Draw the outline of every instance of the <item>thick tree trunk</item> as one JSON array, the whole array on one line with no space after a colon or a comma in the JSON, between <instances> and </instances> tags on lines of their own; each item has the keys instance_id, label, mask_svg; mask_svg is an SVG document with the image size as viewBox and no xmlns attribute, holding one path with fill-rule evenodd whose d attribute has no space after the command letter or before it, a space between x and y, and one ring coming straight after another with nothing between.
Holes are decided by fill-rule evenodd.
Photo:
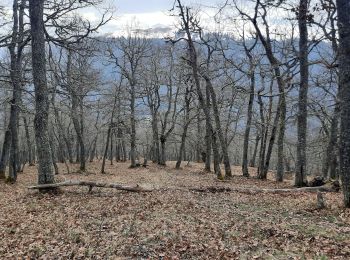
<instances>
[{"instance_id":1,"label":"thick tree trunk","mask_svg":"<svg viewBox=\"0 0 350 260\"><path fill-rule=\"evenodd\" d=\"M44 24L43 20L44 0L29 0L29 11L31 27L32 53L32 67L33 79L35 90L35 110L36 112L34 121L34 125L38 160L38 184L47 184L54 183L54 175L52 167L52 162L49 142L48 125L49 103L48 97L49 93L47 84L46 71L45 42Z\"/></svg>"},{"instance_id":2,"label":"thick tree trunk","mask_svg":"<svg viewBox=\"0 0 350 260\"><path fill-rule=\"evenodd\" d=\"M13 27L11 44L9 45L9 49L11 61L10 64L11 68L10 73L11 82L13 90L13 95L10 103L11 105L9 125L9 128L11 132L11 143L9 161L9 167L8 182L16 182L17 178L17 172L20 167L19 160L19 141L18 136L19 114L19 106L21 103L21 92L22 76L22 72L23 30L23 20L25 4L23 0L20 6L18 3L18 0L14 0L13 5Z\"/></svg>"},{"instance_id":3,"label":"thick tree trunk","mask_svg":"<svg viewBox=\"0 0 350 260\"><path fill-rule=\"evenodd\" d=\"M339 50L338 54L339 66L339 78L340 98L341 116L340 139L340 173L342 182L344 198L344 206L350 208L350 4L349 0L337 0L338 21L339 33Z\"/></svg>"},{"instance_id":4,"label":"thick tree trunk","mask_svg":"<svg viewBox=\"0 0 350 260\"><path fill-rule=\"evenodd\" d=\"M18 72L11 72L11 76L13 89L13 97L11 101L11 108L10 117L9 128L11 132L11 143L9 161L9 171L7 181L12 183L17 181L17 172L19 165L19 143L18 136L19 114L19 106L21 97L20 92L20 83L17 79L18 75L13 75L19 73Z\"/></svg>"},{"instance_id":5,"label":"thick tree trunk","mask_svg":"<svg viewBox=\"0 0 350 260\"><path fill-rule=\"evenodd\" d=\"M5 179L5 174L8 161L9 154L11 143L11 132L9 129L5 131L4 141L3 143L1 155L0 162L0 179Z\"/></svg>"},{"instance_id":6,"label":"thick tree trunk","mask_svg":"<svg viewBox=\"0 0 350 260\"><path fill-rule=\"evenodd\" d=\"M298 135L297 148L296 168L295 179L295 187L301 187L306 185L305 178L306 180L306 149L307 127L307 105L308 83L309 78L308 57L308 30L307 26L308 6L309 0L300 0L298 17L300 38L299 39L299 48L300 70L300 85L298 107L298 130L297 137Z\"/></svg>"}]
</instances>

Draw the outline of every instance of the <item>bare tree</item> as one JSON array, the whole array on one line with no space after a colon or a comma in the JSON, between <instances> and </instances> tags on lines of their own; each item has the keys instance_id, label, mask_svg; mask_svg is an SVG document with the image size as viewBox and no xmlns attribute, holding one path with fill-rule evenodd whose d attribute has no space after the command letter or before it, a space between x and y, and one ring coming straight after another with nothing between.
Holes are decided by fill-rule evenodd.
<instances>
[{"instance_id":1,"label":"bare tree","mask_svg":"<svg viewBox=\"0 0 350 260\"><path fill-rule=\"evenodd\" d=\"M186 36L186 40L188 48L189 57L188 61L191 67L198 97L200 104L205 116L207 127L209 129L205 130L212 133L212 147L214 155L214 169L215 173L219 179L223 179L224 177L221 172L219 161L219 154L217 145L216 140L217 137L211 122L211 117L209 108L205 101L204 96L201 89L200 70L198 63L198 56L195 44L192 38L192 32L198 32L198 28L192 23L194 22L196 24L195 18L188 7L183 6L180 0L177 0L177 6L180 12L180 16L182 29ZM209 92L210 95L209 85L210 84L206 84L206 88Z\"/></svg>"},{"instance_id":2,"label":"bare tree","mask_svg":"<svg viewBox=\"0 0 350 260\"><path fill-rule=\"evenodd\" d=\"M129 84L130 102L130 127L131 131L130 136L130 153L131 163L130 167L136 167L136 108L137 89L139 82L138 76L141 68L141 63L144 58L148 56L149 48L149 40L136 33L129 32L129 34L127 37L123 37L117 40L116 46L121 52L122 57L118 56L118 55L112 47L109 47L108 52L109 57L112 59L116 66L120 69L120 73L126 78Z\"/></svg>"}]
</instances>

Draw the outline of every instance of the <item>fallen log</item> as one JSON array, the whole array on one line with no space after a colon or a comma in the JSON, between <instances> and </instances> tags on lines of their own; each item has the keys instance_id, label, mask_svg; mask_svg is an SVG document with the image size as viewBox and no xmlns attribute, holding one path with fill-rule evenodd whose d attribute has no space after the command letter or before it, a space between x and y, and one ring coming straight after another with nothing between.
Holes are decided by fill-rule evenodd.
<instances>
[{"instance_id":1,"label":"fallen log","mask_svg":"<svg viewBox=\"0 0 350 260\"><path fill-rule=\"evenodd\" d=\"M169 188L151 189L147 188L137 185L131 186L120 184L110 183L106 183L87 181L77 181L69 180L63 182L51 184L37 185L33 186L29 186L28 189L37 189L42 190L55 188L69 186L85 186L89 187L89 191L90 193L93 187L110 188L132 192L140 192L163 191L167 191L178 190L182 191L205 192L211 193L230 192L235 192L249 194L265 193L280 194L286 193L307 192L311 192L315 193L320 192L339 192L340 187L336 185L327 185L316 187L291 188L281 189L274 189L252 188L242 188L226 187L214 186L195 188Z\"/></svg>"},{"instance_id":2,"label":"fallen log","mask_svg":"<svg viewBox=\"0 0 350 260\"><path fill-rule=\"evenodd\" d=\"M110 183L106 183L87 181L76 181L68 180L70 181L59 182L61 183L48 184L29 186L28 189L49 189L61 187L74 186L85 186L89 187L89 192L91 192L92 188L95 187L106 188L110 188L132 192L148 192L152 191L152 189L148 189L140 186L139 185L131 186L120 184Z\"/></svg>"},{"instance_id":3,"label":"fallen log","mask_svg":"<svg viewBox=\"0 0 350 260\"><path fill-rule=\"evenodd\" d=\"M208 192L212 193L227 192L234 192L250 194L263 193L281 194L285 193L306 192L315 192L313 193L322 192L337 192L339 191L339 187L329 186L331 185L325 185L327 186L311 187L296 188L282 189L271 189L249 188L238 188L222 187L218 187L210 186L212 187L194 188L190 188L191 191L198 192Z\"/></svg>"}]
</instances>

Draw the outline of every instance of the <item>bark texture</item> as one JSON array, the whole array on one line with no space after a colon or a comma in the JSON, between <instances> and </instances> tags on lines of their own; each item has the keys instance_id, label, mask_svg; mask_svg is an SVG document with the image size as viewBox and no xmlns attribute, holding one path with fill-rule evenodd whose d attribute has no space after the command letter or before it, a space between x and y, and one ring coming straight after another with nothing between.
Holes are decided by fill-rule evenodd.
<instances>
[{"instance_id":1,"label":"bark texture","mask_svg":"<svg viewBox=\"0 0 350 260\"><path fill-rule=\"evenodd\" d=\"M350 208L350 1L346 0L337 0L338 21L339 33L339 50L338 54L339 64L339 77L340 97L341 115L340 138L340 170L343 189L345 207Z\"/></svg>"},{"instance_id":2,"label":"bark texture","mask_svg":"<svg viewBox=\"0 0 350 260\"><path fill-rule=\"evenodd\" d=\"M47 184L54 183L54 173L52 167L52 162L49 139L48 126L49 102L48 97L49 93L47 84L46 71L45 42L43 15L44 7L44 0L29 0L29 11L31 27L32 51L32 67L33 79L35 90L35 115L34 124L38 161L38 184Z\"/></svg>"},{"instance_id":3,"label":"bark texture","mask_svg":"<svg viewBox=\"0 0 350 260\"><path fill-rule=\"evenodd\" d=\"M299 31L300 35L299 40L299 48L300 70L300 85L298 107L298 127L297 134L298 138L297 145L296 169L295 176L295 186L299 187L307 185L305 181L306 175L306 148L307 126L307 105L308 83L309 78L308 57L308 30L307 26L308 4L309 0L300 0L298 17L299 25Z\"/></svg>"}]
</instances>

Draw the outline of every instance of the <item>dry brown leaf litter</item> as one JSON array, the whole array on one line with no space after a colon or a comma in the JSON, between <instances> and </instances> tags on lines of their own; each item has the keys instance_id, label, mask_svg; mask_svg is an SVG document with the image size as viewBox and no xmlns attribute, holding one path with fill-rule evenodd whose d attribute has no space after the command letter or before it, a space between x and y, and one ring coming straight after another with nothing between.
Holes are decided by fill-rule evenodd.
<instances>
[{"instance_id":1,"label":"dry brown leaf litter","mask_svg":"<svg viewBox=\"0 0 350 260\"><path fill-rule=\"evenodd\" d=\"M199 193L179 190L159 191L148 193L131 193L106 189L95 188L91 194L87 194L87 188L79 187L62 188L58 195L41 194L34 191L29 191L26 187L36 182L36 169L27 167L14 186L0 182L0 238L0 259L146 259L350 259L350 211L341 207L341 194L329 193L325 195L327 208L323 210L316 210L316 194L299 193L295 194L262 194L252 195L237 193ZM183 188L215 186L238 187L282 188L291 187L291 181L279 185L272 180L263 181L236 176L232 181L226 182L217 181L214 175L202 172L202 165L193 163L191 167L185 167L181 170L174 170L174 163L170 162L166 168L151 164L148 168L129 169L128 164L118 163L107 166L107 174L99 174L100 163L89 164L88 174L64 174L65 169L64 165L60 165L61 174L58 180L89 180L130 184L141 184L149 187L162 188ZM233 167L234 172L238 175L241 167Z\"/></svg>"}]
</instances>

